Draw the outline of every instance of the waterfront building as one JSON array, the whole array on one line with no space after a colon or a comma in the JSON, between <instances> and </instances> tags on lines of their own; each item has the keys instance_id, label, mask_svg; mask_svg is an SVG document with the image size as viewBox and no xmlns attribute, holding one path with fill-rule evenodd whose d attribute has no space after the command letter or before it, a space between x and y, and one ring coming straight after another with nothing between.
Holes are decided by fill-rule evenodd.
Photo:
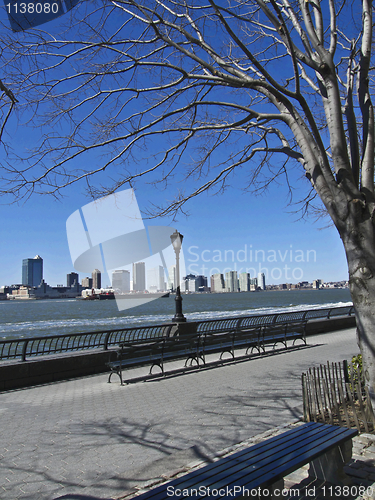
<instances>
[{"instance_id":1,"label":"waterfront building","mask_svg":"<svg viewBox=\"0 0 375 500\"><path fill-rule=\"evenodd\" d=\"M189 275L188 275L184 278L185 288L187 292L197 292L199 288L198 279L197 281L197 276L191 274Z\"/></svg>"},{"instance_id":2,"label":"waterfront building","mask_svg":"<svg viewBox=\"0 0 375 500\"><path fill-rule=\"evenodd\" d=\"M259 273L258 276L258 288L262 289L260 290L264 290L266 289L265 278L265 274L263 273Z\"/></svg>"},{"instance_id":3,"label":"waterfront building","mask_svg":"<svg viewBox=\"0 0 375 500\"><path fill-rule=\"evenodd\" d=\"M23 259L22 264L22 285L33 287L37 287L41 282L43 278L43 260L38 254L32 259Z\"/></svg>"},{"instance_id":4,"label":"waterfront building","mask_svg":"<svg viewBox=\"0 0 375 500\"><path fill-rule=\"evenodd\" d=\"M67 287L63 286L51 287L42 278L42 280L38 287L22 286L17 289L13 289L11 295L10 293L10 298L19 300L36 299L46 299L69 298L74 298L80 295L82 291L82 288L76 281L74 287Z\"/></svg>"},{"instance_id":5,"label":"waterfront building","mask_svg":"<svg viewBox=\"0 0 375 500\"><path fill-rule=\"evenodd\" d=\"M180 289L181 291L192 292L197 292L199 288L198 279L197 281L197 276L192 274L190 274L183 278L182 279L180 285Z\"/></svg>"},{"instance_id":6,"label":"waterfront building","mask_svg":"<svg viewBox=\"0 0 375 500\"><path fill-rule=\"evenodd\" d=\"M71 287L75 284L73 283L79 283L79 277L77 273L73 272L67 274L67 287Z\"/></svg>"},{"instance_id":7,"label":"waterfront building","mask_svg":"<svg viewBox=\"0 0 375 500\"><path fill-rule=\"evenodd\" d=\"M96 289L100 289L101 287L101 271L97 269L95 269L92 273L92 287Z\"/></svg>"},{"instance_id":8,"label":"waterfront building","mask_svg":"<svg viewBox=\"0 0 375 500\"><path fill-rule=\"evenodd\" d=\"M137 263L133 263L133 291L140 292L144 292L146 289L146 282L145 263L143 262L139 262Z\"/></svg>"},{"instance_id":9,"label":"waterfront building","mask_svg":"<svg viewBox=\"0 0 375 500\"><path fill-rule=\"evenodd\" d=\"M116 270L112 272L112 289L116 292L125 293L130 292L130 272L126 270Z\"/></svg>"},{"instance_id":10,"label":"waterfront building","mask_svg":"<svg viewBox=\"0 0 375 500\"><path fill-rule=\"evenodd\" d=\"M147 290L151 292L164 291L165 291L164 270L162 266L157 266L157 267L147 270Z\"/></svg>"},{"instance_id":11,"label":"waterfront building","mask_svg":"<svg viewBox=\"0 0 375 500\"><path fill-rule=\"evenodd\" d=\"M250 281L250 291L256 291L258 286L258 282L257 278L250 278L249 283Z\"/></svg>"},{"instance_id":12,"label":"waterfront building","mask_svg":"<svg viewBox=\"0 0 375 500\"><path fill-rule=\"evenodd\" d=\"M82 287L84 288L88 288L92 289L93 285L93 281L92 278L88 277L86 277L82 279Z\"/></svg>"},{"instance_id":13,"label":"waterfront building","mask_svg":"<svg viewBox=\"0 0 375 500\"><path fill-rule=\"evenodd\" d=\"M317 280L313 280L312 288L314 289L318 289L322 287L322 280L320 279L315 279Z\"/></svg>"},{"instance_id":14,"label":"waterfront building","mask_svg":"<svg viewBox=\"0 0 375 500\"><path fill-rule=\"evenodd\" d=\"M35 299L35 288L25 285L26 286L22 285L18 288L17 289L13 289L10 295L12 299Z\"/></svg>"},{"instance_id":15,"label":"waterfront building","mask_svg":"<svg viewBox=\"0 0 375 500\"><path fill-rule=\"evenodd\" d=\"M225 287L225 283L223 274L219 273L215 273L217 274L211 275L211 292L220 293L224 292L226 291Z\"/></svg>"},{"instance_id":16,"label":"waterfront building","mask_svg":"<svg viewBox=\"0 0 375 500\"><path fill-rule=\"evenodd\" d=\"M241 292L245 292L250 291L250 273L249 273L244 272L239 274L239 288Z\"/></svg>"},{"instance_id":17,"label":"waterfront building","mask_svg":"<svg viewBox=\"0 0 375 500\"><path fill-rule=\"evenodd\" d=\"M198 289L202 287L208 288L207 287L208 285L207 281L207 277L206 277L202 275L197 275L196 278Z\"/></svg>"},{"instance_id":18,"label":"waterfront building","mask_svg":"<svg viewBox=\"0 0 375 500\"><path fill-rule=\"evenodd\" d=\"M239 287L237 271L230 271L225 273L225 287L227 292L237 292Z\"/></svg>"}]
</instances>

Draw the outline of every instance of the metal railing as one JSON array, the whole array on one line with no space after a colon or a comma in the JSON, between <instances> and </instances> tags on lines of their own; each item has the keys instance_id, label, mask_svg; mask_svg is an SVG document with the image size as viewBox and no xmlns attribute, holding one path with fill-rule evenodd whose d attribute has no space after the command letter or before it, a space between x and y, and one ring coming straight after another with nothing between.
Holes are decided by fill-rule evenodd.
<instances>
[{"instance_id":1,"label":"metal railing","mask_svg":"<svg viewBox=\"0 0 375 500\"><path fill-rule=\"evenodd\" d=\"M108 350L109 347L125 341L135 342L147 339L167 336L174 324L165 324L143 327L137 327L122 329L115 329L102 331L39 337L6 340L0 342L0 360L18 359L19 358L23 361L30 357L90 349L98 349Z\"/></svg>"},{"instance_id":2,"label":"metal railing","mask_svg":"<svg viewBox=\"0 0 375 500\"><path fill-rule=\"evenodd\" d=\"M18 359L23 361L36 356L94 349L108 350L110 347L126 341L135 342L169 335L174 324L169 323L160 325L127 328L83 333L58 335L17 339L5 340L0 342L0 361ZM354 306L342 306L342 307L319 309L262 315L257 315L197 321L197 333L232 331L247 328L307 320L322 319L328 319L339 316L351 316L354 312Z\"/></svg>"}]
</instances>

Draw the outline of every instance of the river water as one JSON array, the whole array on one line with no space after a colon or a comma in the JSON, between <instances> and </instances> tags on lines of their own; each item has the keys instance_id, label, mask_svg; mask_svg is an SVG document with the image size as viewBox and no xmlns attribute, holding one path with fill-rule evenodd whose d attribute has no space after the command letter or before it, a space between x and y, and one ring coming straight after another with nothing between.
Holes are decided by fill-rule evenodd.
<instances>
[{"instance_id":1,"label":"river water","mask_svg":"<svg viewBox=\"0 0 375 500\"><path fill-rule=\"evenodd\" d=\"M141 306L119 312L114 301L87 301L76 299L34 300L24 300L0 301L0 339L22 338L94 331L162 323L171 321L174 315L175 306L174 295L167 298L160 298ZM183 295L183 312L188 320L200 320L221 317L261 314L326 307L342 306L351 304L349 289L323 289L321 290L301 290L213 294L197 294Z\"/></svg>"}]
</instances>

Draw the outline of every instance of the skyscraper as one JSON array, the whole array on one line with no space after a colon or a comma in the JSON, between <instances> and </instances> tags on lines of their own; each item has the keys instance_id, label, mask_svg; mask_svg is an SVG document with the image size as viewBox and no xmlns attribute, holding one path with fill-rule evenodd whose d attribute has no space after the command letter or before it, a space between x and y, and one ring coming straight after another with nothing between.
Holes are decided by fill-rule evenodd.
<instances>
[{"instance_id":1,"label":"skyscraper","mask_svg":"<svg viewBox=\"0 0 375 500\"><path fill-rule=\"evenodd\" d=\"M176 291L177 287L177 280L176 271L176 267L173 265L168 268L168 289L174 291Z\"/></svg>"},{"instance_id":2,"label":"skyscraper","mask_svg":"<svg viewBox=\"0 0 375 500\"><path fill-rule=\"evenodd\" d=\"M245 272L239 274L239 287L241 292L245 291L250 291L250 274Z\"/></svg>"},{"instance_id":3,"label":"skyscraper","mask_svg":"<svg viewBox=\"0 0 375 500\"><path fill-rule=\"evenodd\" d=\"M215 273L217 274L211 275L211 291L216 293L221 292L226 292L224 278L223 274L219 273Z\"/></svg>"},{"instance_id":4,"label":"skyscraper","mask_svg":"<svg viewBox=\"0 0 375 500\"><path fill-rule=\"evenodd\" d=\"M112 287L115 291L123 293L128 292L130 292L130 272L126 270L116 270L112 272Z\"/></svg>"},{"instance_id":5,"label":"skyscraper","mask_svg":"<svg viewBox=\"0 0 375 500\"><path fill-rule=\"evenodd\" d=\"M266 289L265 280L265 274L263 273L258 273L258 286L261 290L265 290Z\"/></svg>"},{"instance_id":6,"label":"skyscraper","mask_svg":"<svg viewBox=\"0 0 375 500\"><path fill-rule=\"evenodd\" d=\"M148 270L147 273L147 290L152 292L159 291L164 291L164 270L162 266L158 266L156 267Z\"/></svg>"},{"instance_id":7,"label":"skyscraper","mask_svg":"<svg viewBox=\"0 0 375 500\"><path fill-rule=\"evenodd\" d=\"M74 283L74 282L79 283L79 277L77 273L73 272L68 274L67 275L67 287L72 287Z\"/></svg>"},{"instance_id":8,"label":"skyscraper","mask_svg":"<svg viewBox=\"0 0 375 500\"><path fill-rule=\"evenodd\" d=\"M137 263L133 263L133 291L135 291L144 292L146 288L146 282L145 263L143 262L139 262Z\"/></svg>"},{"instance_id":9,"label":"skyscraper","mask_svg":"<svg viewBox=\"0 0 375 500\"><path fill-rule=\"evenodd\" d=\"M95 269L92 273L92 285L94 289L100 289L101 287L101 271L97 269Z\"/></svg>"},{"instance_id":10,"label":"skyscraper","mask_svg":"<svg viewBox=\"0 0 375 500\"><path fill-rule=\"evenodd\" d=\"M28 286L35 287L39 286L43 278L43 260L38 254L32 259L23 259L22 264L22 284Z\"/></svg>"},{"instance_id":11,"label":"skyscraper","mask_svg":"<svg viewBox=\"0 0 375 500\"><path fill-rule=\"evenodd\" d=\"M258 279L256 278L250 278L250 291L256 291L258 286Z\"/></svg>"},{"instance_id":12,"label":"skyscraper","mask_svg":"<svg viewBox=\"0 0 375 500\"><path fill-rule=\"evenodd\" d=\"M239 287L238 282L238 280L237 271L230 271L225 273L225 286L228 292L237 292Z\"/></svg>"}]
</instances>

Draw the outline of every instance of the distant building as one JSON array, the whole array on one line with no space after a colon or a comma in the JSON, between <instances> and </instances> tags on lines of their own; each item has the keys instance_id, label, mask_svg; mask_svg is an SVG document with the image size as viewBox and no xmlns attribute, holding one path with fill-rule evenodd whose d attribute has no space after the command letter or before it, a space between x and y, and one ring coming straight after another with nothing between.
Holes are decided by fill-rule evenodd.
<instances>
[{"instance_id":1,"label":"distant building","mask_svg":"<svg viewBox=\"0 0 375 500\"><path fill-rule=\"evenodd\" d=\"M200 275L198 276L191 274L183 278L183 286L181 283L181 290L188 291L186 292L191 292L206 291L207 289L207 277Z\"/></svg>"},{"instance_id":2,"label":"distant building","mask_svg":"<svg viewBox=\"0 0 375 500\"><path fill-rule=\"evenodd\" d=\"M67 275L67 287L71 287L75 284L73 283L79 283L79 277L77 273L72 272L68 274Z\"/></svg>"},{"instance_id":3,"label":"distant building","mask_svg":"<svg viewBox=\"0 0 375 500\"><path fill-rule=\"evenodd\" d=\"M176 268L175 266L170 266L168 269L168 289L172 291L175 291L177 287L177 283Z\"/></svg>"},{"instance_id":4,"label":"distant building","mask_svg":"<svg viewBox=\"0 0 375 500\"><path fill-rule=\"evenodd\" d=\"M250 274L245 272L239 274L239 286L240 292L246 291L250 291Z\"/></svg>"},{"instance_id":5,"label":"distant building","mask_svg":"<svg viewBox=\"0 0 375 500\"><path fill-rule=\"evenodd\" d=\"M322 287L322 280L320 279L315 279L317 280L313 280L313 284L312 285L313 289L318 289Z\"/></svg>"},{"instance_id":6,"label":"distant building","mask_svg":"<svg viewBox=\"0 0 375 500\"><path fill-rule=\"evenodd\" d=\"M93 281L92 278L88 277L86 277L82 279L82 287L84 288L88 288L92 289L93 285Z\"/></svg>"},{"instance_id":7,"label":"distant building","mask_svg":"<svg viewBox=\"0 0 375 500\"><path fill-rule=\"evenodd\" d=\"M139 262L137 263L133 263L133 291L142 292L146 291L146 282L145 263L143 262Z\"/></svg>"},{"instance_id":8,"label":"distant building","mask_svg":"<svg viewBox=\"0 0 375 500\"><path fill-rule=\"evenodd\" d=\"M74 287L66 287L62 286L52 287L47 284L43 279L38 287L21 286L17 289L13 289L11 295L10 293L10 298L19 300L36 299L44 299L67 298L74 298L80 295L82 291L82 287L76 281Z\"/></svg>"},{"instance_id":9,"label":"distant building","mask_svg":"<svg viewBox=\"0 0 375 500\"><path fill-rule=\"evenodd\" d=\"M218 274L211 275L211 292L220 293L224 292L226 291L225 287L225 283L223 274L217 273Z\"/></svg>"},{"instance_id":10,"label":"distant building","mask_svg":"<svg viewBox=\"0 0 375 500\"><path fill-rule=\"evenodd\" d=\"M198 275L196 278L198 284L198 288L203 288L201 287L207 288L208 284L207 281L207 277L206 277L202 275Z\"/></svg>"},{"instance_id":11,"label":"distant building","mask_svg":"<svg viewBox=\"0 0 375 500\"><path fill-rule=\"evenodd\" d=\"M92 273L92 287L95 289L100 289L101 287L101 271L97 269L95 269Z\"/></svg>"},{"instance_id":12,"label":"distant building","mask_svg":"<svg viewBox=\"0 0 375 500\"><path fill-rule=\"evenodd\" d=\"M43 277L43 260L38 254L32 259L24 259L22 262L22 285L33 287L39 286L42 281Z\"/></svg>"},{"instance_id":13,"label":"distant building","mask_svg":"<svg viewBox=\"0 0 375 500\"><path fill-rule=\"evenodd\" d=\"M225 273L225 285L226 291L231 292L237 292L239 288L238 278L237 271L230 271Z\"/></svg>"},{"instance_id":14,"label":"distant building","mask_svg":"<svg viewBox=\"0 0 375 500\"><path fill-rule=\"evenodd\" d=\"M147 273L147 290L151 292L163 291L165 290L164 271L163 267L162 266L158 266L156 267L148 270Z\"/></svg>"},{"instance_id":15,"label":"distant building","mask_svg":"<svg viewBox=\"0 0 375 500\"><path fill-rule=\"evenodd\" d=\"M181 287L181 291L192 292L198 292L199 288L198 280L196 275L190 274L183 278L183 279L180 286Z\"/></svg>"},{"instance_id":16,"label":"distant building","mask_svg":"<svg viewBox=\"0 0 375 500\"><path fill-rule=\"evenodd\" d=\"M250 278L249 283L250 287L250 291L256 291L258 287L258 282L257 278Z\"/></svg>"},{"instance_id":17,"label":"distant building","mask_svg":"<svg viewBox=\"0 0 375 500\"><path fill-rule=\"evenodd\" d=\"M260 290L265 290L266 288L265 278L265 274L263 273L259 273L258 276L258 288L262 289Z\"/></svg>"},{"instance_id":18,"label":"distant building","mask_svg":"<svg viewBox=\"0 0 375 500\"><path fill-rule=\"evenodd\" d=\"M112 289L118 292L123 293L130 292L130 272L126 270L115 270L112 274Z\"/></svg>"}]
</instances>

